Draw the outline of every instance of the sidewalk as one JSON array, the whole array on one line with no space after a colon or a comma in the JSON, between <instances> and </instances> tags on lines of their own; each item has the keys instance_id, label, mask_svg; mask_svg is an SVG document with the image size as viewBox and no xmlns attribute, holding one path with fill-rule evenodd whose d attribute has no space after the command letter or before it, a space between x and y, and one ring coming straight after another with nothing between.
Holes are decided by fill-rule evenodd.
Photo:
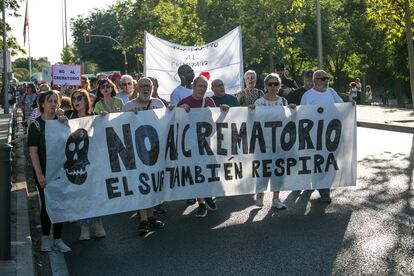
<instances>
[{"instance_id":1,"label":"sidewalk","mask_svg":"<svg viewBox=\"0 0 414 276\"><path fill-rule=\"evenodd\" d=\"M23 142L15 149L14 172L11 197L11 242L12 246L11 251L12 256L10 261L0 261L0 275L4 276L27 275L34 275L33 254L32 240L30 232L27 192L25 169L25 159ZM414 133L414 110L395 108L389 108L377 106L357 106L357 125L363 127L374 128L393 131L402 132ZM9 125L9 115L3 114L3 110L0 110L0 142L4 144L7 140Z\"/></svg>"},{"instance_id":2,"label":"sidewalk","mask_svg":"<svg viewBox=\"0 0 414 276\"><path fill-rule=\"evenodd\" d=\"M14 150L15 157L13 161L13 169L12 184L10 198L10 215L11 259L9 260L0 261L0 275L5 276L11 276L20 275L24 276L29 275L34 275L32 242L31 240L29 216L28 203L28 196L26 183L24 147L22 144L17 147ZM10 114L5 114L1 108L0 110L0 143L6 143L9 130L9 122Z\"/></svg>"},{"instance_id":3,"label":"sidewalk","mask_svg":"<svg viewBox=\"0 0 414 276\"><path fill-rule=\"evenodd\" d=\"M373 128L392 131L411 133L414 133L414 110L400 108L388 107L375 106L371 106L357 105L357 125L361 127Z\"/></svg>"}]
</instances>

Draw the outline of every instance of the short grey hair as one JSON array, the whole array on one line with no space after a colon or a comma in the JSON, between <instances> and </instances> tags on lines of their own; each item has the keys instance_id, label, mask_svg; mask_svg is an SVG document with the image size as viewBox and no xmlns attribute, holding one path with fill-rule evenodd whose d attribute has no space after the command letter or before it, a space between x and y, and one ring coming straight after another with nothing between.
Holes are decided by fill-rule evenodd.
<instances>
[{"instance_id":1,"label":"short grey hair","mask_svg":"<svg viewBox=\"0 0 414 276\"><path fill-rule=\"evenodd\" d=\"M208 85L208 81L207 78L201 75L201 76L196 77L193 81L193 88L200 80L204 80Z\"/></svg>"},{"instance_id":2,"label":"short grey hair","mask_svg":"<svg viewBox=\"0 0 414 276\"><path fill-rule=\"evenodd\" d=\"M133 77L131 75L127 74L124 75L123 74L120 80L121 85L126 79L127 79L131 81L132 84L133 80Z\"/></svg>"},{"instance_id":3,"label":"short grey hair","mask_svg":"<svg viewBox=\"0 0 414 276\"><path fill-rule=\"evenodd\" d=\"M257 75L255 71L253 70L249 70L244 73L244 78L245 78L249 75L253 75L256 80L257 80Z\"/></svg>"},{"instance_id":4,"label":"short grey hair","mask_svg":"<svg viewBox=\"0 0 414 276\"><path fill-rule=\"evenodd\" d=\"M146 80L150 82L151 88L153 85L153 81L148 77L144 77L140 79L135 83L138 84L143 81Z\"/></svg>"}]
</instances>

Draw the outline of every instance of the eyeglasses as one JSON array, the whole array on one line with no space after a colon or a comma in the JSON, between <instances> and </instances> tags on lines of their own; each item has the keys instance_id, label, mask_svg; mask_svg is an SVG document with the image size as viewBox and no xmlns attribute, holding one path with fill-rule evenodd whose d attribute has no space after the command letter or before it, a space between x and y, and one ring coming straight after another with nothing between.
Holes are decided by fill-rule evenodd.
<instances>
[{"instance_id":1,"label":"eyeglasses","mask_svg":"<svg viewBox=\"0 0 414 276\"><path fill-rule=\"evenodd\" d=\"M101 89L109 89L112 87L109 85L101 85Z\"/></svg>"},{"instance_id":2,"label":"eyeglasses","mask_svg":"<svg viewBox=\"0 0 414 276\"><path fill-rule=\"evenodd\" d=\"M272 86L276 87L279 86L280 83L278 82L271 82L267 83L267 86Z\"/></svg>"},{"instance_id":3,"label":"eyeglasses","mask_svg":"<svg viewBox=\"0 0 414 276\"><path fill-rule=\"evenodd\" d=\"M79 96L73 96L72 99L73 102L78 102L83 100L83 96L81 95L77 95Z\"/></svg>"},{"instance_id":4,"label":"eyeglasses","mask_svg":"<svg viewBox=\"0 0 414 276\"><path fill-rule=\"evenodd\" d=\"M319 78L316 78L321 80L323 81L326 81L330 79L329 77L323 77Z\"/></svg>"},{"instance_id":5,"label":"eyeglasses","mask_svg":"<svg viewBox=\"0 0 414 276\"><path fill-rule=\"evenodd\" d=\"M130 86L133 84L130 82L126 83L122 83L122 86Z\"/></svg>"},{"instance_id":6,"label":"eyeglasses","mask_svg":"<svg viewBox=\"0 0 414 276\"><path fill-rule=\"evenodd\" d=\"M146 84L145 85L141 85L138 87L143 88L151 88L151 86Z\"/></svg>"}]
</instances>

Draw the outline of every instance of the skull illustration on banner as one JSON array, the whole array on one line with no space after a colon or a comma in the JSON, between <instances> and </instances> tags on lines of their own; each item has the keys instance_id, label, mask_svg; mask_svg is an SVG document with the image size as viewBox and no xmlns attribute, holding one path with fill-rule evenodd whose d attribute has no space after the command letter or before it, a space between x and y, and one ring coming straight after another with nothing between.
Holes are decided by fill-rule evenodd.
<instances>
[{"instance_id":1,"label":"skull illustration on banner","mask_svg":"<svg viewBox=\"0 0 414 276\"><path fill-rule=\"evenodd\" d=\"M83 184L87 178L87 172L86 168L90 163L88 159L89 141L88 133L85 129L81 128L72 133L68 138L65 149L66 161L64 167L68 180L74 184L79 185Z\"/></svg>"}]
</instances>

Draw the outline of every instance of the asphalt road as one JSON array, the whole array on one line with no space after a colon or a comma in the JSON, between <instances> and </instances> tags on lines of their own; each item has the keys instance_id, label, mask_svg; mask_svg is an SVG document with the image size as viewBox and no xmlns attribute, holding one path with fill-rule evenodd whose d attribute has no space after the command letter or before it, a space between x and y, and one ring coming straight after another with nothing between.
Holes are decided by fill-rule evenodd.
<instances>
[{"instance_id":1,"label":"asphalt road","mask_svg":"<svg viewBox=\"0 0 414 276\"><path fill-rule=\"evenodd\" d=\"M188 206L183 201L167 203L168 214L158 216L167 224L165 229L154 232L145 238L139 237L136 230L138 222L131 212L105 217L104 222L107 233L107 238L79 242L79 225L75 223L64 225L64 239L72 248L73 252L65 254L67 269L71 275L290 275L414 275L414 198L413 178L414 160L414 140L412 134L401 133L362 128L358 128L358 186L334 190L332 204L326 205L319 202L317 192L282 192L281 196L289 208L285 211L275 211L270 208L271 203L270 194L265 195L265 207L261 209L255 208L252 196L227 197L218 199L218 212L210 212L204 219L194 217L196 205Z\"/></svg>"}]
</instances>

